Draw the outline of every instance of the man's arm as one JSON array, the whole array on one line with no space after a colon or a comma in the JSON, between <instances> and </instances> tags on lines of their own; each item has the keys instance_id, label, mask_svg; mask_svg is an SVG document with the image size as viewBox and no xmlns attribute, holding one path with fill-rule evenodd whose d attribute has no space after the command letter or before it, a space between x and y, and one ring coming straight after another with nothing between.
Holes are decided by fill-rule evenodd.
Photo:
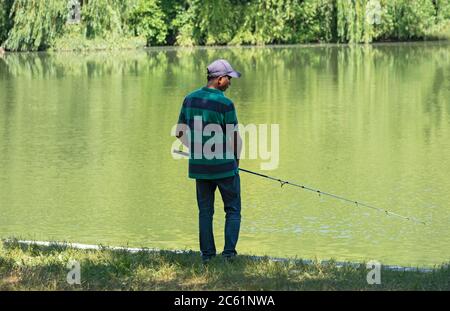
<instances>
[{"instance_id":1,"label":"man's arm","mask_svg":"<svg viewBox=\"0 0 450 311\"><path fill-rule=\"evenodd\" d=\"M188 129L186 124L180 124L180 122L177 126L176 131L176 136L182 143L182 144L188 148L189 148L189 143L187 131Z\"/></svg>"},{"instance_id":2,"label":"man's arm","mask_svg":"<svg viewBox=\"0 0 450 311\"><path fill-rule=\"evenodd\" d=\"M236 111L234 104L235 103L231 103L231 111L227 112L225 115L225 126L228 130L228 126L231 125L233 126L232 133L226 133L229 138L231 142L231 146L229 145L231 147L238 166L239 166L239 162L242 149L242 139L239 133L239 129L237 116Z\"/></svg>"},{"instance_id":3,"label":"man's arm","mask_svg":"<svg viewBox=\"0 0 450 311\"><path fill-rule=\"evenodd\" d=\"M236 130L234 133L234 140L233 138L234 143L233 150L234 150L234 154L237 164L238 168L239 166L239 162L242 149L242 139L238 131Z\"/></svg>"},{"instance_id":4,"label":"man's arm","mask_svg":"<svg viewBox=\"0 0 450 311\"><path fill-rule=\"evenodd\" d=\"M185 124L187 123L185 112L186 97L183 102L179 117L175 134L178 139L182 142L182 144L188 148L190 147L189 144L189 137L190 135L189 131L189 127Z\"/></svg>"}]
</instances>

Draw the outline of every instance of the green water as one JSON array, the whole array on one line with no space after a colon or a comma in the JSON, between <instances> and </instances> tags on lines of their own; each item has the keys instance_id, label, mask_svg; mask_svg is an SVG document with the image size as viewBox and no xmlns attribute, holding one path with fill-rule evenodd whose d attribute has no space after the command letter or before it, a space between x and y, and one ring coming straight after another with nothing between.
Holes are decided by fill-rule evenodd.
<instances>
[{"instance_id":1,"label":"green water","mask_svg":"<svg viewBox=\"0 0 450 311\"><path fill-rule=\"evenodd\" d=\"M0 237L14 236L31 239L198 250L198 232L195 182L187 178L187 162L173 160L170 151L174 138L169 135L185 94L204 85L205 66L215 58L227 58L244 77L233 81L227 95L234 100L240 123L280 124L280 160L278 169L266 173L372 204L426 221L425 226L316 195L305 191L241 173L243 216L238 252L263 255L360 261L373 259L388 264L430 266L450 261L450 63L448 42L342 47L334 46L214 49L157 49L137 52L80 54L9 54L0 60ZM215 228L218 251L223 247L223 207L218 194L216 198ZM241 160L241 167L259 171L261 160Z\"/></svg>"}]
</instances>

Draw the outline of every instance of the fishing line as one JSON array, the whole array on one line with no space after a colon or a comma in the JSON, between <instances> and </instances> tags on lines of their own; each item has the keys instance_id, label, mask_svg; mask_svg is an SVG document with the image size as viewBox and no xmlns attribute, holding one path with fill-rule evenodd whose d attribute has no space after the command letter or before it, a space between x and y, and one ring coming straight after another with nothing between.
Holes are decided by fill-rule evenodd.
<instances>
[{"instance_id":1,"label":"fishing line","mask_svg":"<svg viewBox=\"0 0 450 311\"><path fill-rule=\"evenodd\" d=\"M327 196L343 201L354 204L358 207L362 206L368 208L384 213L388 216L392 216L404 219L405 220L411 221L425 225L426 223L415 218L401 215L394 212L367 204L359 201L353 200L334 194L326 192L303 185L284 180L274 177L248 170L247 169L239 168L239 171L276 181L280 183L281 187L288 185L300 188L304 190L310 191L316 193L320 196ZM173 150L174 153L184 156L189 157L189 153L177 150Z\"/></svg>"}]
</instances>

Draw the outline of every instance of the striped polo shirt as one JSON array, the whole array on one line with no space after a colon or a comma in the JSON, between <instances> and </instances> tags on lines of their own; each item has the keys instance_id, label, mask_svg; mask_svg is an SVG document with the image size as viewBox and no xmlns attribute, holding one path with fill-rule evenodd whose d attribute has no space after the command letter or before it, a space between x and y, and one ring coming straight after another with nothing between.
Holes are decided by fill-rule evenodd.
<instances>
[{"instance_id":1,"label":"striped polo shirt","mask_svg":"<svg viewBox=\"0 0 450 311\"><path fill-rule=\"evenodd\" d=\"M190 146L189 171L189 177L195 179L217 179L224 178L236 175L238 171L237 164L231 148L231 138L233 133L229 130L238 124L235 108L233 102L224 95L222 91L212 88L204 87L191 93L185 97L178 120L178 124L185 124L190 128L187 134Z\"/></svg>"}]
</instances>

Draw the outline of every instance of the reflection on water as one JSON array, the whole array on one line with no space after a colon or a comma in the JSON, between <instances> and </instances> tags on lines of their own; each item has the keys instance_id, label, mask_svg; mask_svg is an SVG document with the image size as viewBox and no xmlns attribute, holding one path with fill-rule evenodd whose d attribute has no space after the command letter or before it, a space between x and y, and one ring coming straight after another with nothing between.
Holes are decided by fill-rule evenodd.
<instances>
[{"instance_id":1,"label":"reflection on water","mask_svg":"<svg viewBox=\"0 0 450 311\"><path fill-rule=\"evenodd\" d=\"M39 239L183 249L198 249L197 216L194 182L187 178L187 162L172 160L170 150L173 140L169 133L177 118L182 99L189 92L205 83L205 68L214 58L227 58L244 77L234 80L226 94L235 101L240 122L247 124L280 123L280 167L269 174L376 205L403 214L414 216L429 223L423 226L292 188L253 176L242 175L243 220L238 252L262 255L333 258L341 260L378 260L385 263L429 266L450 260L449 172L450 164L450 66L448 43L427 43L362 46L335 46L244 48L157 49L133 52L80 54L7 54L0 63L0 237L15 236ZM218 247L223 245L223 206L217 196L215 225ZM258 171L260 161L244 160L241 166Z\"/></svg>"}]
</instances>

